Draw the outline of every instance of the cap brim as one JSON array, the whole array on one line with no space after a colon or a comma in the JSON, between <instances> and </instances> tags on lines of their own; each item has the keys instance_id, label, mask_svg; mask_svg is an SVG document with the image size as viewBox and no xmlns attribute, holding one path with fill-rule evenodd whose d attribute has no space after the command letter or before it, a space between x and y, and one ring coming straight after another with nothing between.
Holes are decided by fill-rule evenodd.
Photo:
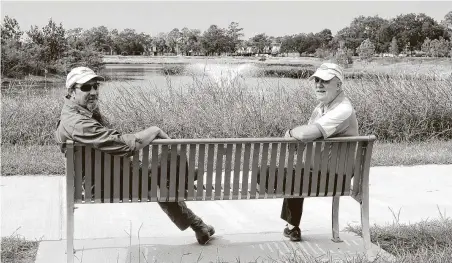
<instances>
[{"instance_id":1,"label":"cap brim","mask_svg":"<svg viewBox=\"0 0 452 263\"><path fill-rule=\"evenodd\" d=\"M317 77L323 80L328 81L334 78L336 75L329 73L326 71L321 70L317 70L310 78L309 76L309 80L311 80L315 77Z\"/></svg>"},{"instance_id":2,"label":"cap brim","mask_svg":"<svg viewBox=\"0 0 452 263\"><path fill-rule=\"evenodd\" d=\"M90 80L95 79L103 81L104 79L104 78L98 75L94 74L89 74L85 76L84 76L75 82L75 83L79 84L83 84L89 81Z\"/></svg>"}]
</instances>

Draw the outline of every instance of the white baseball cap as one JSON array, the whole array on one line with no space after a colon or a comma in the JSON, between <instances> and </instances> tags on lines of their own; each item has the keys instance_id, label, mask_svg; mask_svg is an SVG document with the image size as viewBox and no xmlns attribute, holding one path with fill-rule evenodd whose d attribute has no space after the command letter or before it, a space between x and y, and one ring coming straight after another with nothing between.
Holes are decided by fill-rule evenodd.
<instances>
[{"instance_id":1,"label":"white baseball cap","mask_svg":"<svg viewBox=\"0 0 452 263\"><path fill-rule=\"evenodd\" d=\"M85 83L94 78L96 78L99 80L104 80L104 78L98 75L91 69L87 67L78 67L74 68L68 73L66 81L66 87L67 89L71 88L74 84L81 84Z\"/></svg>"},{"instance_id":2,"label":"white baseball cap","mask_svg":"<svg viewBox=\"0 0 452 263\"><path fill-rule=\"evenodd\" d=\"M330 80L335 77L339 78L342 83L344 79L343 74L343 72L340 66L336 64L332 63L323 63L309 79L310 80L311 80L315 77L317 77L321 79L326 81Z\"/></svg>"}]
</instances>

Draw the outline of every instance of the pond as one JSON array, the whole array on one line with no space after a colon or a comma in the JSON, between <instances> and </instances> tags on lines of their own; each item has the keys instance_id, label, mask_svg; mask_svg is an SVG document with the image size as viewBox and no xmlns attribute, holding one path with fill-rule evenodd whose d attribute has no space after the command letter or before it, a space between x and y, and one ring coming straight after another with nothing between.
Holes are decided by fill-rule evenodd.
<instances>
[{"instance_id":1,"label":"pond","mask_svg":"<svg viewBox=\"0 0 452 263\"><path fill-rule=\"evenodd\" d=\"M176 65L182 69L180 73L173 75L166 75L163 70L169 64L107 64L100 73L108 79L107 83L114 85L126 83L132 86L148 86L150 85L163 88L169 85L176 89L184 89L200 82L204 83L209 82L215 85L222 86L232 85L238 83L245 87L253 89L263 87L272 87L276 88L280 87L297 87L306 80L278 77L260 77L258 72L262 69L250 64L209 64L195 63L189 64Z\"/></svg>"}]
</instances>

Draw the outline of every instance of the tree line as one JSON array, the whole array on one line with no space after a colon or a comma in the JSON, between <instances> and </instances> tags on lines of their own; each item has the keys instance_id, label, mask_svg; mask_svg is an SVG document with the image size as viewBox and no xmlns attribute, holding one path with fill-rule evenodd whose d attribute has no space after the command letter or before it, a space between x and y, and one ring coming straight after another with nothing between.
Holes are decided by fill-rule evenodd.
<instances>
[{"instance_id":1,"label":"tree line","mask_svg":"<svg viewBox=\"0 0 452 263\"><path fill-rule=\"evenodd\" d=\"M24 33L15 19L5 16L1 28L1 59L2 77L20 77L27 74L42 75L46 72L61 74L76 65L88 65L95 68L102 67L102 55L110 54L123 55L174 55L197 56L269 54L282 56L297 52L300 56L313 56L325 58L333 56L342 64L352 63L352 56L358 56L363 59L369 59L376 54L390 54L394 56L399 54L441 57L451 56L452 18L452 11L449 11L440 23L425 14L403 14L391 19L384 19L377 16L361 16L354 18L350 24L333 35L330 29L324 29L319 32L304 33L282 36L268 36L264 33L258 34L248 39L244 39L243 28L236 22L232 22L226 29L213 24L203 32L199 29L175 28L169 32L162 32L154 36L128 28L121 31L100 26L85 30L81 28L67 29L50 19L47 25L42 28L34 26Z\"/></svg>"}]
</instances>

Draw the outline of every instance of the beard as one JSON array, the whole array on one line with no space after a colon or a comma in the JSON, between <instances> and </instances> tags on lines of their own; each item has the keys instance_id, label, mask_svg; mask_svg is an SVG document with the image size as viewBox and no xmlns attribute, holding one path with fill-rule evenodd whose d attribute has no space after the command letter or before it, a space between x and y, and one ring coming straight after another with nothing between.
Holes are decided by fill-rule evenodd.
<instances>
[{"instance_id":1,"label":"beard","mask_svg":"<svg viewBox=\"0 0 452 263\"><path fill-rule=\"evenodd\" d=\"M86 103L86 108L91 112L92 112L98 108L99 103L97 99L92 99L94 100L88 100Z\"/></svg>"}]
</instances>

